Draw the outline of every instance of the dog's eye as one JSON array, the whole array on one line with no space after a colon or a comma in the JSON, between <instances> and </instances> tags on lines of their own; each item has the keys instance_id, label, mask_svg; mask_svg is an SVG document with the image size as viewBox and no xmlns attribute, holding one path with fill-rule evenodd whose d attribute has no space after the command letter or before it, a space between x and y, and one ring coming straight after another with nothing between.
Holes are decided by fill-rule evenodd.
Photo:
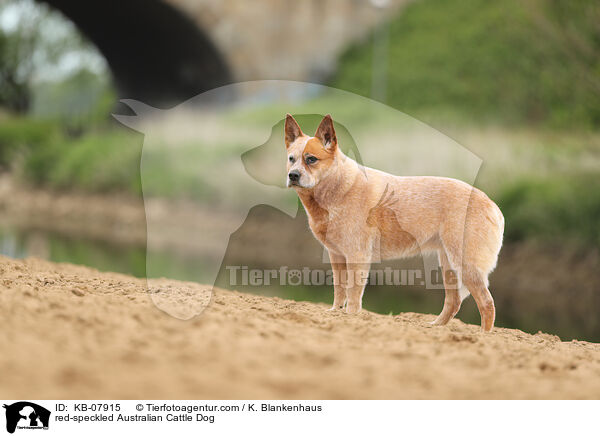
<instances>
[{"instance_id":1,"label":"dog's eye","mask_svg":"<svg viewBox=\"0 0 600 436\"><path fill-rule=\"evenodd\" d=\"M294 157L290 155L289 158L289 162L293 163L295 161Z\"/></svg>"},{"instance_id":2,"label":"dog's eye","mask_svg":"<svg viewBox=\"0 0 600 436\"><path fill-rule=\"evenodd\" d=\"M316 163L318 159L314 156L307 156L305 160L308 165Z\"/></svg>"}]
</instances>

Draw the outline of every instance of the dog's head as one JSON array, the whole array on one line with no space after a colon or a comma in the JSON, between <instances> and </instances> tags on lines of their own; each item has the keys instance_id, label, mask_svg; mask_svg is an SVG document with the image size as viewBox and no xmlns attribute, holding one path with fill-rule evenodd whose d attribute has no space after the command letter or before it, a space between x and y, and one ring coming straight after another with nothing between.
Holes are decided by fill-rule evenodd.
<instances>
[{"instance_id":1,"label":"dog's head","mask_svg":"<svg viewBox=\"0 0 600 436\"><path fill-rule=\"evenodd\" d=\"M318 127L314 137L305 135L296 121L291 115L287 113L285 124L284 134L287 153L287 187L310 189L316 186L335 162L338 144L332 118L329 114L325 116Z\"/></svg>"}]
</instances>

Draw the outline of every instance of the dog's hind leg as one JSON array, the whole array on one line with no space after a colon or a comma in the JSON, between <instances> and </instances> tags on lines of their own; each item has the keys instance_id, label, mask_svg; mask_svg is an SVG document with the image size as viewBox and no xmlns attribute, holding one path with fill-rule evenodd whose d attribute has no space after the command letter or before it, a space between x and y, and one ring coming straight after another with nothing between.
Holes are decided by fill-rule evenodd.
<instances>
[{"instance_id":1,"label":"dog's hind leg","mask_svg":"<svg viewBox=\"0 0 600 436\"><path fill-rule=\"evenodd\" d=\"M446 325L458 312L462 302L459 292L459 286L460 288L459 278L456 273L452 268L444 249L439 250L439 258L442 269L443 279L445 290L445 297L444 304L441 314L430 324L435 325Z\"/></svg>"},{"instance_id":2,"label":"dog's hind leg","mask_svg":"<svg viewBox=\"0 0 600 436\"><path fill-rule=\"evenodd\" d=\"M468 267L463 269L463 282L473 296L480 312L482 329L487 332L491 331L493 329L495 318L495 308L494 301L490 292L487 287L488 283L487 278L476 269L474 268Z\"/></svg>"}]
</instances>

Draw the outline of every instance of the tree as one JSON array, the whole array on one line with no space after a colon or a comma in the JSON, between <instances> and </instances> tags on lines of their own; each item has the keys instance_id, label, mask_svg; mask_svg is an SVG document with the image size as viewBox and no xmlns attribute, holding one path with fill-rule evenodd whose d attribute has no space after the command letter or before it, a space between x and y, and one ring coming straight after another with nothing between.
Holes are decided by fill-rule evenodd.
<instances>
[{"instance_id":1,"label":"tree","mask_svg":"<svg viewBox=\"0 0 600 436\"><path fill-rule=\"evenodd\" d=\"M34 69L34 55L40 36L38 29L47 11L36 9L32 2L24 2L17 7L21 9L19 20L8 25L0 26L0 104L12 111L22 113L28 110L31 99L30 84ZM16 20L16 11L17 3L13 0L2 2L0 9L0 15L11 15Z\"/></svg>"},{"instance_id":2,"label":"tree","mask_svg":"<svg viewBox=\"0 0 600 436\"><path fill-rule=\"evenodd\" d=\"M59 13L52 10L46 5L30 0L3 0L0 4L0 105L11 111L19 113L27 112L32 104L36 84L60 82L78 74L82 68L102 75L107 73L105 62L92 45L79 33L74 24Z\"/></svg>"}]
</instances>

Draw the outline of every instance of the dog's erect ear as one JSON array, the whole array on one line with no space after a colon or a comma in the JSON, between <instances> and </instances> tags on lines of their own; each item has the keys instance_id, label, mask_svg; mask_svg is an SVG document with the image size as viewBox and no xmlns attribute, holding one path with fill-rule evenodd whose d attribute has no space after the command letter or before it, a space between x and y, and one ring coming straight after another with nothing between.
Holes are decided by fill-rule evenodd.
<instances>
[{"instance_id":1,"label":"dog's erect ear","mask_svg":"<svg viewBox=\"0 0 600 436\"><path fill-rule=\"evenodd\" d=\"M334 151L337 146L337 139L332 119L329 114L324 117L316 131L315 136L317 138L321 141L327 151Z\"/></svg>"},{"instance_id":2,"label":"dog's erect ear","mask_svg":"<svg viewBox=\"0 0 600 436\"><path fill-rule=\"evenodd\" d=\"M300 128L300 127L294 118L288 113L286 116L284 132L285 130L285 143L287 148L299 137L303 135L303 133Z\"/></svg>"}]
</instances>

